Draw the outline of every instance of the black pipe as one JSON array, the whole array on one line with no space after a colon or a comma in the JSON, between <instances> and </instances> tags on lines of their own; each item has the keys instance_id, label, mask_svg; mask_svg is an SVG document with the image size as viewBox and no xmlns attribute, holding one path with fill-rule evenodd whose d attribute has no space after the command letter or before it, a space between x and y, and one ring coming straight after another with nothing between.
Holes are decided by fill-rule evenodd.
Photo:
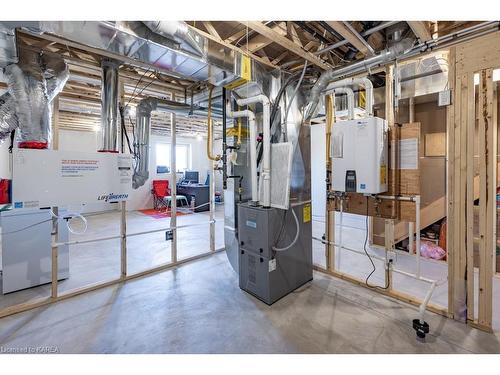
<instances>
[{"instance_id":1,"label":"black pipe","mask_svg":"<svg viewBox=\"0 0 500 375\"><path fill-rule=\"evenodd\" d=\"M226 110L226 89L224 86L222 89L222 134L223 132L222 139L222 159L223 165L222 169L223 177L223 190L227 189L227 138L226 131L227 127Z\"/></svg>"}]
</instances>

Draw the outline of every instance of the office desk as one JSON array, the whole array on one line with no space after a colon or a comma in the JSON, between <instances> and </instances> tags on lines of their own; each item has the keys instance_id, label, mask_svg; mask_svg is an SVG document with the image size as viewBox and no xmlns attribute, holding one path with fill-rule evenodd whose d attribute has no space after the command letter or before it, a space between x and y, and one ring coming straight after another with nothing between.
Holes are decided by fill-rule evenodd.
<instances>
[{"instance_id":1,"label":"office desk","mask_svg":"<svg viewBox=\"0 0 500 375\"><path fill-rule=\"evenodd\" d=\"M185 195L190 205L192 200L193 196L195 200L195 207L205 204L204 206L196 208L194 212L201 212L209 210L209 195L209 185L193 184L177 184L177 188L176 190L178 195Z\"/></svg>"}]
</instances>

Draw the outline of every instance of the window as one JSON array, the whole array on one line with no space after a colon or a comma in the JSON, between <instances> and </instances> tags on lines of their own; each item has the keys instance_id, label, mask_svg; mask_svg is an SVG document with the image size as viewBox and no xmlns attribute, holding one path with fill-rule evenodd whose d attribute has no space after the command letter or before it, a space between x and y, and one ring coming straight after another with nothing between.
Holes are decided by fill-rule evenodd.
<instances>
[{"instance_id":1,"label":"window","mask_svg":"<svg viewBox=\"0 0 500 375\"><path fill-rule=\"evenodd\" d=\"M171 169L170 164L170 144L162 143L157 143L155 151L156 155L156 165L157 173L169 173ZM176 147L176 166L177 172L183 172L187 170L191 169L191 148L189 144L177 144Z\"/></svg>"}]
</instances>

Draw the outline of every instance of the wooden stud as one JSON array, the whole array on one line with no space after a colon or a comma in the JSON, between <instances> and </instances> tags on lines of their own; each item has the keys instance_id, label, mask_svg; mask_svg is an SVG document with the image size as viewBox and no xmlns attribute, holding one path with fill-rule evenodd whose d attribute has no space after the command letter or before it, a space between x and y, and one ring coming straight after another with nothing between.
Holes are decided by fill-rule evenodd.
<instances>
[{"instance_id":1,"label":"wooden stud","mask_svg":"<svg viewBox=\"0 0 500 375\"><path fill-rule=\"evenodd\" d=\"M466 200L465 204L466 218L466 273L467 281L466 285L467 291L467 321L475 321L474 297L475 291L474 268L474 188L474 153L475 127L475 96L474 73L469 73L463 74L463 79L467 80L467 89L465 94L466 98L463 97L461 105L466 105L466 136L467 140L466 151Z\"/></svg>"},{"instance_id":2,"label":"wooden stud","mask_svg":"<svg viewBox=\"0 0 500 375\"><path fill-rule=\"evenodd\" d=\"M353 33L342 21L326 21L328 25L332 27L336 31L346 40L364 55L367 56L372 55L372 53L362 41L360 40L358 36Z\"/></svg>"},{"instance_id":3,"label":"wooden stud","mask_svg":"<svg viewBox=\"0 0 500 375\"><path fill-rule=\"evenodd\" d=\"M222 40L219 34L215 28L210 21L202 21L203 24L208 32L214 37L219 40Z\"/></svg>"},{"instance_id":4,"label":"wooden stud","mask_svg":"<svg viewBox=\"0 0 500 375\"><path fill-rule=\"evenodd\" d=\"M324 70L329 69L329 65L325 63L319 58L311 53L306 51L302 48L298 46L293 42L278 33L274 30L260 22L256 21L250 21L243 23L248 25L248 27L294 53L300 57L319 67Z\"/></svg>"},{"instance_id":5,"label":"wooden stud","mask_svg":"<svg viewBox=\"0 0 500 375\"><path fill-rule=\"evenodd\" d=\"M491 329L492 323L492 289L493 267L493 250L496 246L496 169L497 125L492 123L493 117L493 92L492 69L481 70L480 77L479 102L479 155L480 167L479 172L480 176L479 225L480 242L479 247L479 301L478 324Z\"/></svg>"},{"instance_id":6,"label":"wooden stud","mask_svg":"<svg viewBox=\"0 0 500 375\"><path fill-rule=\"evenodd\" d=\"M420 42L426 42L432 39L432 37L428 27L424 21L407 21L408 24L414 33L420 40Z\"/></svg>"},{"instance_id":7,"label":"wooden stud","mask_svg":"<svg viewBox=\"0 0 500 375\"><path fill-rule=\"evenodd\" d=\"M82 294L94 291L118 284L135 279L151 275L174 268L178 266L216 254L225 250L223 247L222 248L216 249L215 252L207 252L180 260L174 263L168 263L129 275L124 279L120 278L108 281L91 284L84 287L78 288L61 293L55 298L50 297L37 299L29 302L19 304L2 309L0 309L0 318L10 316L19 313L27 311L53 303L75 297Z\"/></svg>"},{"instance_id":8,"label":"wooden stud","mask_svg":"<svg viewBox=\"0 0 500 375\"><path fill-rule=\"evenodd\" d=\"M360 279L338 271L330 271L316 265L313 266L315 271L348 281L359 286L363 287L376 292L410 304L414 306L420 306L422 302L421 300L415 297L409 295L405 293L393 290L386 290L379 288L371 288L367 286L365 280ZM427 310L432 312L446 317L450 317L446 308L430 303L427 306Z\"/></svg>"},{"instance_id":9,"label":"wooden stud","mask_svg":"<svg viewBox=\"0 0 500 375\"><path fill-rule=\"evenodd\" d=\"M301 41L298 35L293 22L291 21L287 21L286 24L287 33L288 35L295 44L301 48L303 48L302 42Z\"/></svg>"},{"instance_id":10,"label":"wooden stud","mask_svg":"<svg viewBox=\"0 0 500 375\"><path fill-rule=\"evenodd\" d=\"M201 35L226 47L234 51L236 51L242 54L250 57L255 60L260 62L266 66L276 69L279 69L279 67L270 63L261 57L237 47L231 44L217 38L206 32L188 24L188 27Z\"/></svg>"},{"instance_id":11,"label":"wooden stud","mask_svg":"<svg viewBox=\"0 0 500 375\"><path fill-rule=\"evenodd\" d=\"M246 45L242 47L243 50L247 50L253 53L260 51L267 46L273 43L273 40L269 39L262 35L258 34L250 39ZM281 22L273 26L270 28L281 35L286 36L287 30L285 22Z\"/></svg>"}]
</instances>

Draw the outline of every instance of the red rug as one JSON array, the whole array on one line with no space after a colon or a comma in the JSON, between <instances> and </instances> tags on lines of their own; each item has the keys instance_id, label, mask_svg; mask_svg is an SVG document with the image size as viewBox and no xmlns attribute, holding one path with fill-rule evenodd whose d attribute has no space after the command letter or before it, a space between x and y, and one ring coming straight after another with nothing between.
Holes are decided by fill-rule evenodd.
<instances>
[{"instance_id":1,"label":"red rug","mask_svg":"<svg viewBox=\"0 0 500 375\"><path fill-rule=\"evenodd\" d=\"M144 209L138 211L141 212L141 213L154 218L159 219L171 217L171 213L170 211L151 209ZM176 216L177 216L189 215L193 213L190 211L180 211L178 208Z\"/></svg>"}]
</instances>

